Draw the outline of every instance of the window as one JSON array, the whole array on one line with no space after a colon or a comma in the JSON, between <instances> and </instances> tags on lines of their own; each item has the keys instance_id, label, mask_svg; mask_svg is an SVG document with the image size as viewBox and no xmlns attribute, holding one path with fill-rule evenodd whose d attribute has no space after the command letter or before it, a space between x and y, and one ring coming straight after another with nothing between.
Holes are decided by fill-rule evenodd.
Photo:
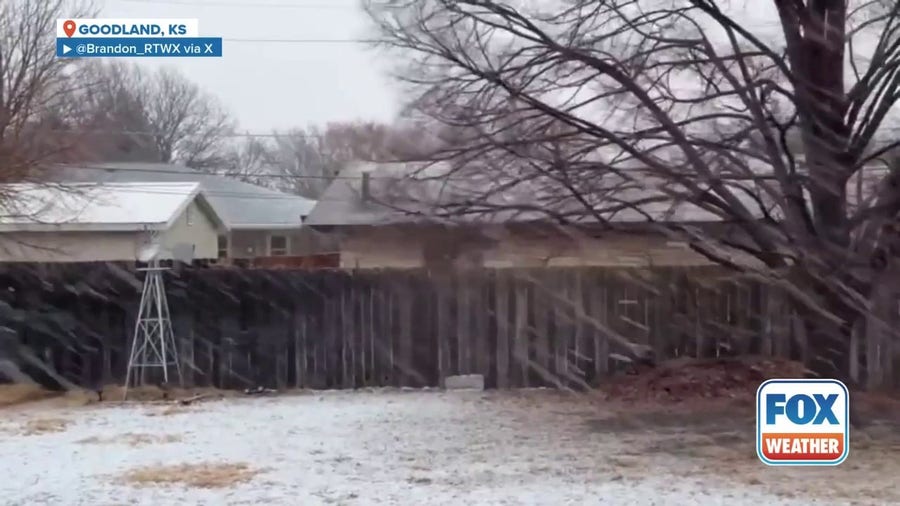
<instances>
[{"instance_id":1,"label":"window","mask_svg":"<svg viewBox=\"0 0 900 506\"><path fill-rule=\"evenodd\" d=\"M224 258L228 257L228 240L227 236L221 235L218 238L218 258Z\"/></svg>"},{"instance_id":2,"label":"window","mask_svg":"<svg viewBox=\"0 0 900 506\"><path fill-rule=\"evenodd\" d=\"M185 217L187 226L192 226L193 224L193 212L192 206L188 206L185 211Z\"/></svg>"},{"instance_id":3,"label":"window","mask_svg":"<svg viewBox=\"0 0 900 506\"><path fill-rule=\"evenodd\" d=\"M269 241L269 256L287 256L288 252L288 241L286 236L280 235L271 235Z\"/></svg>"}]
</instances>

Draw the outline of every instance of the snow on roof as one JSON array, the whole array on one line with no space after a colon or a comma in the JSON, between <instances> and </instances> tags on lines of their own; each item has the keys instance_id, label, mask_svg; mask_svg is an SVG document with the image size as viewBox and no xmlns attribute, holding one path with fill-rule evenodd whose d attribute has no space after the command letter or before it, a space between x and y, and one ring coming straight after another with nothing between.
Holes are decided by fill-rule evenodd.
<instances>
[{"instance_id":1,"label":"snow on roof","mask_svg":"<svg viewBox=\"0 0 900 506\"><path fill-rule=\"evenodd\" d=\"M201 183L202 194L228 229L257 229L294 228L302 226L302 220L314 207L315 201L296 195L288 194L215 174L205 174L181 165L155 163L129 162L125 163L110 163L86 166L75 165L60 167L59 180L69 181L115 183L130 182L178 182L189 181Z\"/></svg>"},{"instance_id":2,"label":"snow on roof","mask_svg":"<svg viewBox=\"0 0 900 506\"><path fill-rule=\"evenodd\" d=\"M12 184L2 185L2 194L10 196L0 204L0 231L130 231L167 229L192 201L200 195L200 184L195 182L182 183L123 183L87 184L83 183L53 184Z\"/></svg>"}]
</instances>

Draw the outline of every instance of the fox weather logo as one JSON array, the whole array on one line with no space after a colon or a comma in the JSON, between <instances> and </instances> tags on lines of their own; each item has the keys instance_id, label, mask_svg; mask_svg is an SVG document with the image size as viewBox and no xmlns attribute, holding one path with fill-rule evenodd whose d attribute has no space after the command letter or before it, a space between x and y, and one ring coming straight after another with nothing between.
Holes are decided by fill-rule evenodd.
<instances>
[{"instance_id":1,"label":"fox weather logo","mask_svg":"<svg viewBox=\"0 0 900 506\"><path fill-rule=\"evenodd\" d=\"M838 380L822 379L774 379L763 382L757 392L757 453L761 461L771 466L832 466L840 464L847 458L849 451L849 394L845 385Z\"/></svg>"}]
</instances>

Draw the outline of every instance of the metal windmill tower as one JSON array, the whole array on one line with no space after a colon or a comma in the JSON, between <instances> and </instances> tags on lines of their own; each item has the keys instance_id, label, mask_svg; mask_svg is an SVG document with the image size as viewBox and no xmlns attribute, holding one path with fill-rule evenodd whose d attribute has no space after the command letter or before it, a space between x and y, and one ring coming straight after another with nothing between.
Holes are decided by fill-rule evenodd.
<instances>
[{"instance_id":1,"label":"metal windmill tower","mask_svg":"<svg viewBox=\"0 0 900 506\"><path fill-rule=\"evenodd\" d=\"M161 369L163 384L170 384L170 373L176 373L178 385L182 385L182 377L176 342L174 334L164 285L163 272L170 269L160 265L161 248L158 233L151 231L149 245L142 251L139 260L148 263L148 267L137 269L146 273L127 367L123 398L127 398L128 387L144 384L144 374L147 368ZM184 251L184 245L177 245L174 249ZM178 250L174 257L186 256Z\"/></svg>"}]
</instances>

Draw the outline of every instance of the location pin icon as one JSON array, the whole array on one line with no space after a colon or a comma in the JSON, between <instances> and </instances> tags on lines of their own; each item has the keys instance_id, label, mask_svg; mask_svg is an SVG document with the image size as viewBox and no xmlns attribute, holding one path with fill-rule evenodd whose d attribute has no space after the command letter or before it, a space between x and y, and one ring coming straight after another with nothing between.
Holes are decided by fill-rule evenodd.
<instances>
[{"instance_id":1,"label":"location pin icon","mask_svg":"<svg viewBox=\"0 0 900 506\"><path fill-rule=\"evenodd\" d=\"M63 25L63 29L65 33L68 37L72 37L72 36L75 32L76 26L75 22L71 20L66 20Z\"/></svg>"}]
</instances>

